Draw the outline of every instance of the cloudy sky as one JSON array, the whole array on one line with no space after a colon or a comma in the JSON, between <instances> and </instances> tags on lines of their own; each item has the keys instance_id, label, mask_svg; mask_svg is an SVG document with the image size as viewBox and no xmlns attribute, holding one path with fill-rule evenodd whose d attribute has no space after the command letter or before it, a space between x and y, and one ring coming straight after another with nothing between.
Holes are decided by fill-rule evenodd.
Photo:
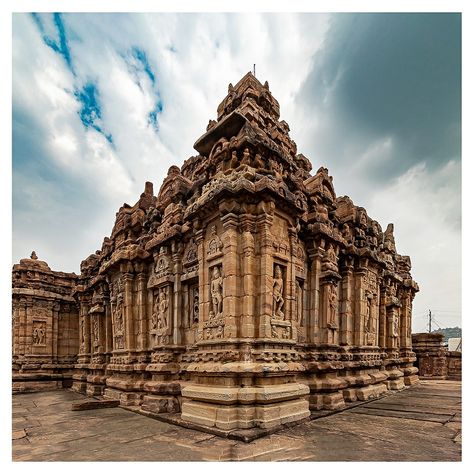
<instances>
[{"instance_id":1,"label":"cloudy sky","mask_svg":"<svg viewBox=\"0 0 474 474\"><path fill-rule=\"evenodd\" d=\"M269 81L271 91L280 103L282 118L288 122L298 149L312 161L315 172L321 165L330 169L337 195L348 195L384 226L393 221L398 253L411 255L414 277L422 288L414 303L414 331L425 330L429 308L442 326L461 325L461 165L460 132L461 69L460 14L88 14L13 14L13 264L34 250L56 270L79 272L80 261L101 246L103 237L110 235L116 211L124 202L134 204L148 179L154 183L156 194L169 166L196 154L192 146L216 112L217 105L226 94L228 82L236 83L255 64L257 78Z\"/></svg>"}]
</instances>

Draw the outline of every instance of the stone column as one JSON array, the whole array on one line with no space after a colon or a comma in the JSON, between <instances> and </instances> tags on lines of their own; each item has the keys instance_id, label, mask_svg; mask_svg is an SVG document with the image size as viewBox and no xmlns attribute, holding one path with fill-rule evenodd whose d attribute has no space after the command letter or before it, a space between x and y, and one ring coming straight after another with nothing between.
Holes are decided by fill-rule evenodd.
<instances>
[{"instance_id":1,"label":"stone column","mask_svg":"<svg viewBox=\"0 0 474 474\"><path fill-rule=\"evenodd\" d=\"M365 346L365 316L367 313L367 306L368 302L366 296L366 289L364 284L364 280L367 274L367 269L363 267L359 267L355 269L354 279L355 283L354 294L355 307L354 330L354 346Z\"/></svg>"},{"instance_id":2,"label":"stone column","mask_svg":"<svg viewBox=\"0 0 474 474\"><path fill-rule=\"evenodd\" d=\"M320 329L321 325L320 306L319 302L320 300L320 288L319 283L321 272L321 251L317 248L313 248L308 257L310 261L309 290L308 289L309 297L309 310L308 333L308 342L316 343L320 342Z\"/></svg>"},{"instance_id":3,"label":"stone column","mask_svg":"<svg viewBox=\"0 0 474 474\"><path fill-rule=\"evenodd\" d=\"M412 288L408 288L403 291L401 299L402 306L401 309L401 332L400 347L406 350L411 351L412 347L412 341L411 337L412 329L411 327L412 323L412 304L415 293Z\"/></svg>"},{"instance_id":4,"label":"stone column","mask_svg":"<svg viewBox=\"0 0 474 474\"><path fill-rule=\"evenodd\" d=\"M110 278L107 276L108 290L104 295L105 311L105 343L106 361L108 362L114 348L113 343L112 317L112 309L110 298Z\"/></svg>"},{"instance_id":5,"label":"stone column","mask_svg":"<svg viewBox=\"0 0 474 474\"><path fill-rule=\"evenodd\" d=\"M13 296L12 306L13 311L12 328L12 349L13 359L17 358L20 354L20 342L19 344L20 336L20 305L17 299Z\"/></svg>"},{"instance_id":6,"label":"stone column","mask_svg":"<svg viewBox=\"0 0 474 474\"><path fill-rule=\"evenodd\" d=\"M257 226L260 244L259 287L257 291L258 297L258 305L257 318L259 318L258 325L258 338L271 338L271 321L273 306L273 296L272 292L274 267L273 262L273 240L271 230L275 205L272 201L266 203L260 203L259 208L260 213L257 218Z\"/></svg>"},{"instance_id":7,"label":"stone column","mask_svg":"<svg viewBox=\"0 0 474 474\"><path fill-rule=\"evenodd\" d=\"M52 338L51 342L52 344L51 349L51 353L53 362L57 362L58 355L59 339L59 313L61 308L60 303L56 301L52 305Z\"/></svg>"},{"instance_id":8,"label":"stone column","mask_svg":"<svg viewBox=\"0 0 474 474\"><path fill-rule=\"evenodd\" d=\"M198 341L203 339L204 329L204 322L208 319L209 305L209 275L205 261L204 236L204 231L200 228L195 230L195 241L197 249L198 263L198 272L199 304L199 311L198 332L197 339Z\"/></svg>"},{"instance_id":9,"label":"stone column","mask_svg":"<svg viewBox=\"0 0 474 474\"><path fill-rule=\"evenodd\" d=\"M386 291L385 287L381 286L380 289L380 294L379 317L379 333L378 331L379 339L379 347L385 350L388 346L389 330L389 324L387 316L387 312L386 303L387 305L386 296Z\"/></svg>"},{"instance_id":10,"label":"stone column","mask_svg":"<svg viewBox=\"0 0 474 474\"><path fill-rule=\"evenodd\" d=\"M21 298L19 308L19 322L20 326L19 331L19 352L23 358L27 352L27 301L25 298Z\"/></svg>"},{"instance_id":11,"label":"stone column","mask_svg":"<svg viewBox=\"0 0 474 474\"><path fill-rule=\"evenodd\" d=\"M341 316L340 339L341 345L347 346L353 344L354 336L354 317L352 308L353 292L353 271L354 269L352 257L346 257L345 266L343 270L341 288L342 292L341 299Z\"/></svg>"},{"instance_id":12,"label":"stone column","mask_svg":"<svg viewBox=\"0 0 474 474\"><path fill-rule=\"evenodd\" d=\"M256 278L255 243L252 231L254 227L255 218L250 215L241 215L242 237L242 284L243 288L242 305L242 318L239 326L240 330L240 336L244 338L250 338L254 337L255 333L254 306L255 302L255 287L254 283Z\"/></svg>"},{"instance_id":13,"label":"stone column","mask_svg":"<svg viewBox=\"0 0 474 474\"><path fill-rule=\"evenodd\" d=\"M288 265L286 277L286 287L287 289L285 297L285 305L287 305L288 309L286 317L291 323L291 328L290 339L297 339L298 317L297 313L296 290L297 281L296 280L296 264L295 259L298 242L296 227L289 226L288 230L290 246L290 261Z\"/></svg>"},{"instance_id":14,"label":"stone column","mask_svg":"<svg viewBox=\"0 0 474 474\"><path fill-rule=\"evenodd\" d=\"M138 290L137 294L138 318L138 329L137 346L137 350L142 351L146 351L148 346L147 335L148 331L147 324L147 314L146 310L147 304L147 276L144 272L144 268L140 267L140 272L138 275Z\"/></svg>"},{"instance_id":15,"label":"stone column","mask_svg":"<svg viewBox=\"0 0 474 474\"><path fill-rule=\"evenodd\" d=\"M240 269L238 247L238 216L232 213L228 213L221 217L224 231L223 237L223 313L225 316L225 338L235 338L238 336L237 323L237 315L239 312L240 282Z\"/></svg>"},{"instance_id":16,"label":"stone column","mask_svg":"<svg viewBox=\"0 0 474 474\"><path fill-rule=\"evenodd\" d=\"M84 296L79 296L80 304L79 329L79 363L85 363L89 362L91 349L90 340L90 315L89 317L90 302L89 298Z\"/></svg>"},{"instance_id":17,"label":"stone column","mask_svg":"<svg viewBox=\"0 0 474 474\"><path fill-rule=\"evenodd\" d=\"M183 312L181 295L182 293L181 274L182 270L182 244L173 241L172 248L172 257L174 278L173 293L173 302L172 325L172 344L177 345L182 343Z\"/></svg>"},{"instance_id":18,"label":"stone column","mask_svg":"<svg viewBox=\"0 0 474 474\"><path fill-rule=\"evenodd\" d=\"M134 307L133 288L133 283L134 277L129 268L128 268L126 273L124 272L122 276L124 283L124 304L123 309L124 317L125 339L125 348L129 353L130 357L132 355L131 352L135 351L135 339L134 330L133 311Z\"/></svg>"}]
</instances>

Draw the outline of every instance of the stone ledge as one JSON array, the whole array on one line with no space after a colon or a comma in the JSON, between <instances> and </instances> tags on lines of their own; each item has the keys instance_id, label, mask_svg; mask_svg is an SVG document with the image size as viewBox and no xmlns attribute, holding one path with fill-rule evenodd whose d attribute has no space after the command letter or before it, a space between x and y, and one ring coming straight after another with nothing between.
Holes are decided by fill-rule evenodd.
<instances>
[{"instance_id":1,"label":"stone ledge","mask_svg":"<svg viewBox=\"0 0 474 474\"><path fill-rule=\"evenodd\" d=\"M196 424L182 419L180 414L167 414L162 413L158 414L139 409L128 407L120 407L122 408L163 422L198 431L218 436L224 438L241 441L248 443L258 439L275 433L294 426L299 425L308 421L307 419L299 421L294 421L270 428L260 428L236 429L228 431L214 427L210 427Z\"/></svg>"}]
</instances>

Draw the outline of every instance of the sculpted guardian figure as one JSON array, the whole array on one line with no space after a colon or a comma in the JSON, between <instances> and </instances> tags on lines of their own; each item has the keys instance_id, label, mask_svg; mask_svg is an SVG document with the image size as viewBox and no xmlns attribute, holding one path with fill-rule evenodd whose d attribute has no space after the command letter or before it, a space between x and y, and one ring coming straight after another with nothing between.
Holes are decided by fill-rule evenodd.
<instances>
[{"instance_id":1,"label":"sculpted guardian figure","mask_svg":"<svg viewBox=\"0 0 474 474\"><path fill-rule=\"evenodd\" d=\"M167 315L168 305L168 297L167 290L168 289L164 288L160 290L159 307L158 329L167 328L168 326L168 319Z\"/></svg>"},{"instance_id":2,"label":"sculpted guardian figure","mask_svg":"<svg viewBox=\"0 0 474 474\"><path fill-rule=\"evenodd\" d=\"M212 310L210 316L213 317L217 317L222 314L223 290L223 279L220 272L220 268L217 266L213 269L211 285Z\"/></svg>"},{"instance_id":3,"label":"sculpted guardian figure","mask_svg":"<svg viewBox=\"0 0 474 474\"><path fill-rule=\"evenodd\" d=\"M283 306L284 306L283 287L283 282L282 271L280 265L276 265L275 270L273 286L273 293L274 307L273 316L278 319L284 319Z\"/></svg>"}]
</instances>

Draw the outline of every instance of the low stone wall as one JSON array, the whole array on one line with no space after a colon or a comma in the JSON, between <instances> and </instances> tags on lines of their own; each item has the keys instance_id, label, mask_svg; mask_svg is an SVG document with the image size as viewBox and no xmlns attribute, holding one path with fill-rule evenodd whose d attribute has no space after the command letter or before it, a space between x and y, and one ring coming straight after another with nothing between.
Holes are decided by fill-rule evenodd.
<instances>
[{"instance_id":1,"label":"low stone wall","mask_svg":"<svg viewBox=\"0 0 474 474\"><path fill-rule=\"evenodd\" d=\"M425 377L445 379L450 378L461 380L461 352L447 351L443 344L443 335L438 333L418 333L412 335L413 349L416 355L417 359L416 365L418 366L420 377Z\"/></svg>"},{"instance_id":2,"label":"low stone wall","mask_svg":"<svg viewBox=\"0 0 474 474\"><path fill-rule=\"evenodd\" d=\"M447 351L447 366L448 378L456 380L461 380L462 376L462 356L461 352L457 351Z\"/></svg>"}]
</instances>

